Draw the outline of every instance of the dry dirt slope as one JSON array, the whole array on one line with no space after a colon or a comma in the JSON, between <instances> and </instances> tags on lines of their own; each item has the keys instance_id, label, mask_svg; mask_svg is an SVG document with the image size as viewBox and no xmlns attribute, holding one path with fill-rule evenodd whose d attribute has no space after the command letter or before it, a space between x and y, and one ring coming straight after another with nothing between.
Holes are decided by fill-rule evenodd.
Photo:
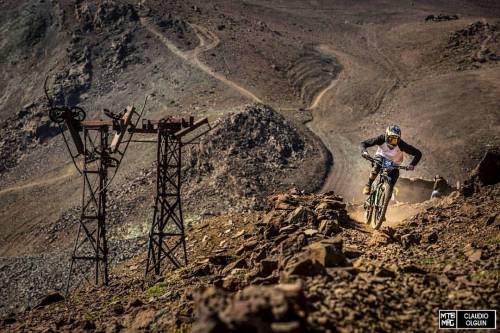
<instances>
[{"instance_id":1,"label":"dry dirt slope","mask_svg":"<svg viewBox=\"0 0 500 333\"><path fill-rule=\"evenodd\" d=\"M308 120L307 112L296 110L310 106L318 92L325 91L318 103L312 103L314 120L310 125L334 154L334 169L324 189L334 189L350 199L357 195L367 167L357 157L357 143L364 137L378 133L388 121L402 123L406 137L424 150L425 159L415 175L429 177L438 171L451 179L461 179L487 144L498 141L498 116L499 92L495 81L499 66L494 56L498 43L495 20L500 16L496 2L449 1L408 3L367 1L354 4L348 2L304 1L146 1L142 8L122 2L59 2L4 1L0 16L3 47L1 57L2 72L0 109L2 162L16 161L0 174L2 256L46 252L45 231L49 230L61 239L49 246L58 252L70 243L73 234L59 231L61 221L74 225L75 217L68 213L78 204L78 180L72 174L60 138L47 122L41 88L45 73L51 69L54 75L51 87L58 98L81 103L92 117L101 115L101 108L116 105L116 111L131 103L140 104L146 94L154 93L147 115L157 116L167 108L170 114L192 113L215 118L250 101L240 90L230 88L221 77L280 110L291 119ZM136 147L116 183L116 190L138 194L124 186L131 180L144 178L153 160L154 150ZM147 192L131 198L130 207L139 207L113 217L117 224L126 225L136 220L148 221L140 205L148 200ZM212 49L198 53L188 62L163 43L165 39L178 50L193 54L202 42L196 34L200 30ZM424 22L425 16L439 12L457 13L461 19L448 22ZM259 185L252 174L244 181L251 188ZM192 64L205 65L204 71Z\"/></svg>"},{"instance_id":2,"label":"dry dirt slope","mask_svg":"<svg viewBox=\"0 0 500 333\"><path fill-rule=\"evenodd\" d=\"M191 264L187 267L164 275L141 290L143 256L127 262L113 270L113 280L109 288L83 287L63 302L56 293L46 298L37 309L4 316L0 328L12 331L73 331L77 330L100 331L237 332L434 331L438 323L437 310L446 308L495 309L499 306L498 290L499 264L499 184L485 186L480 175L473 183L472 191L446 198L395 228L386 227L375 233L348 218L342 198L330 193L322 195L308 195L296 190L270 197L265 211L216 217L188 230L188 251Z\"/></svg>"},{"instance_id":3,"label":"dry dirt slope","mask_svg":"<svg viewBox=\"0 0 500 333\"><path fill-rule=\"evenodd\" d=\"M154 93L147 115L154 116L167 105L170 113L191 113L216 117L252 99L270 103L292 118L300 107L313 106L314 120L310 126L331 150L334 158L333 172L324 189L334 188L350 199L359 195L358 188L366 176L366 166L357 156L357 143L363 138L380 132L390 122L401 123L406 138L424 150L424 160L414 176L429 177L439 172L452 180L461 179L487 144L498 142L498 120L496 116L499 93L494 81L498 68L494 56L498 39L493 27L499 10L493 2L419 2L412 5L395 1L386 3L360 2L354 6L346 2L322 3L241 1L227 2L143 2L143 6L109 2L101 4L90 1L75 6L69 0L52 4L24 1L17 3L5 2L1 19L7 47L3 49L4 84L1 111L6 130L2 134L3 162L22 157L19 165L3 172L0 182L3 190L22 187L13 204L3 208L2 220L10 220L27 232L36 224L50 224L58 217L60 209L70 209L78 200L74 177L61 182L43 184L42 191L50 194L31 200L38 193L25 185L39 182L40 178L57 179L67 158L59 138L49 138L57 132L49 126L44 112L41 86L46 72L55 73L54 92L59 99L81 104L88 109L90 116L100 116L100 108L115 104L118 110L130 103L139 104L147 93ZM122 174L133 177L153 160L153 149L133 148L131 157ZM460 20L446 22L424 22L427 13L450 12L459 14ZM469 24L477 21L490 23L473 29L463 37L452 37L457 46L450 51L450 34L467 29ZM35 23L25 26L19 25L10 19L18 16ZM490 54L480 51L487 43ZM16 240L28 239L22 235L17 235ZM322 92L322 100L313 99ZM117 188L123 184L118 178ZM22 211L18 207L30 207Z\"/></svg>"}]
</instances>

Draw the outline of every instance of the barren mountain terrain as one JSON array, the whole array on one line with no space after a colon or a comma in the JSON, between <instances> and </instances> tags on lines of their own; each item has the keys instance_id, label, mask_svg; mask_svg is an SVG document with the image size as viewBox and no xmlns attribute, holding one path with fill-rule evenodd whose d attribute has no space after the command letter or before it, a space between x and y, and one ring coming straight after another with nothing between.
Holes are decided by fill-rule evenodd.
<instances>
[{"instance_id":1,"label":"barren mountain terrain","mask_svg":"<svg viewBox=\"0 0 500 333\"><path fill-rule=\"evenodd\" d=\"M439 308L498 308L498 186L495 181L463 183L487 151L500 145L500 10L499 1L275 0L142 0L136 3L124 0L0 0L0 298L1 330L95 330L236 332L257 317L264 318L260 332L436 330L432 315ZM152 220L157 170L155 145L132 142L108 191L107 220L112 272L112 286L105 288L76 284L68 301L35 308L49 291L63 294L71 249L77 234L83 184L64 143L60 127L50 121L44 85L55 104L82 107L90 119L106 119L104 108L119 113L129 105L145 109L143 118L156 119L169 116L208 118L213 130L183 149L182 194L190 265L142 288L148 232ZM360 141L380 134L392 123L401 125L403 139L421 150L424 157L413 172L402 172L396 204L390 206L385 229L374 233L363 222L361 189L369 174L370 164L360 157ZM312 276L299 271L302 260L311 245L329 248L338 262L320 265L317 257L308 259ZM459 194L437 201L427 201L435 174L443 175ZM416 324L410 319L418 313L428 319ZM277 302L258 301L260 294ZM476 287L484 288L484 295L476 293ZM358 316L370 319L362 324Z\"/></svg>"}]
</instances>

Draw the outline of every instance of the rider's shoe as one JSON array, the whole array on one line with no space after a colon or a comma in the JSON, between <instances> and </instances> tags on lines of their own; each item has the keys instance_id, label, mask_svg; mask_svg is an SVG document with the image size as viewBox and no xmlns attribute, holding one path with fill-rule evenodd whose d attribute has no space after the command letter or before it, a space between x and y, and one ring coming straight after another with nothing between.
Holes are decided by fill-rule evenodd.
<instances>
[{"instance_id":1,"label":"rider's shoe","mask_svg":"<svg viewBox=\"0 0 500 333\"><path fill-rule=\"evenodd\" d=\"M366 184L364 188L363 189L363 194L368 195L370 194L371 190L371 185Z\"/></svg>"}]
</instances>

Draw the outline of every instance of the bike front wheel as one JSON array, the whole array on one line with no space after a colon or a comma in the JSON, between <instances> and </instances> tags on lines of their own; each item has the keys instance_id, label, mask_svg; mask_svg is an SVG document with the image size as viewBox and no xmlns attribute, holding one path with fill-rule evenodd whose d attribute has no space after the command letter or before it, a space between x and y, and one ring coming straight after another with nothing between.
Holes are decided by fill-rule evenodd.
<instances>
[{"instance_id":1,"label":"bike front wheel","mask_svg":"<svg viewBox=\"0 0 500 333\"><path fill-rule=\"evenodd\" d=\"M373 202L374 202L373 198L373 194L371 194L369 198L366 200L365 205L365 223L367 224L371 224L372 216L373 218L374 207Z\"/></svg>"},{"instance_id":2,"label":"bike front wheel","mask_svg":"<svg viewBox=\"0 0 500 333\"><path fill-rule=\"evenodd\" d=\"M375 215L372 220L372 226L375 230L379 229L385 219L386 214L388 205L390 201L392 194L392 186L388 183L384 183L378 190L375 206Z\"/></svg>"}]
</instances>

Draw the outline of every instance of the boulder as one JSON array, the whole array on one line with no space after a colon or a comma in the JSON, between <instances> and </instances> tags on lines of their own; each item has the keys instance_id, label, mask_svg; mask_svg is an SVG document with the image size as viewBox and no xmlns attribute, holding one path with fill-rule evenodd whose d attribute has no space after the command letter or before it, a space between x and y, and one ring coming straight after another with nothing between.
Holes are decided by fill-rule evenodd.
<instances>
[{"instance_id":1,"label":"boulder","mask_svg":"<svg viewBox=\"0 0 500 333\"><path fill-rule=\"evenodd\" d=\"M300 257L288 264L285 271L285 276L299 275L300 276L309 276L322 275L326 273L324 266L318 262L306 257Z\"/></svg>"},{"instance_id":2,"label":"boulder","mask_svg":"<svg viewBox=\"0 0 500 333\"><path fill-rule=\"evenodd\" d=\"M306 321L306 306L305 297L301 288L294 285L285 285L280 284L273 286L250 286L232 295L218 293L212 290L209 294L205 291L199 298L196 320L191 329L191 333L212 332L222 333L251 332L303 332L307 326Z\"/></svg>"},{"instance_id":3,"label":"boulder","mask_svg":"<svg viewBox=\"0 0 500 333\"><path fill-rule=\"evenodd\" d=\"M328 237L338 233L342 231L342 229L339 225L339 223L337 220L333 220L325 219L320 222L319 227L319 232Z\"/></svg>"},{"instance_id":4,"label":"boulder","mask_svg":"<svg viewBox=\"0 0 500 333\"><path fill-rule=\"evenodd\" d=\"M320 204L316 206L315 210L317 211L324 210L342 210L346 208L346 204L345 203L341 201L324 199L320 203Z\"/></svg>"},{"instance_id":5,"label":"boulder","mask_svg":"<svg viewBox=\"0 0 500 333\"><path fill-rule=\"evenodd\" d=\"M229 273L234 269L246 268L248 267L245 259L243 258L242 258L228 264L223 270L222 273L223 275L227 275Z\"/></svg>"},{"instance_id":6,"label":"boulder","mask_svg":"<svg viewBox=\"0 0 500 333\"><path fill-rule=\"evenodd\" d=\"M287 264L285 268L285 275L288 276L292 275L309 276L313 276L327 273L326 272L324 267L330 267L343 266L347 264L347 260L345 256L342 252L342 238L337 238L316 242L308 246L301 252L293 257Z\"/></svg>"},{"instance_id":7,"label":"boulder","mask_svg":"<svg viewBox=\"0 0 500 333\"><path fill-rule=\"evenodd\" d=\"M272 274L278 267L278 261L276 260L264 259L259 263L257 276L260 277L266 277Z\"/></svg>"},{"instance_id":8,"label":"boulder","mask_svg":"<svg viewBox=\"0 0 500 333\"><path fill-rule=\"evenodd\" d=\"M222 280L222 287L224 290L231 291L237 291L241 287L244 282L239 269L237 269L233 271L233 273L226 277Z\"/></svg>"},{"instance_id":9,"label":"boulder","mask_svg":"<svg viewBox=\"0 0 500 333\"><path fill-rule=\"evenodd\" d=\"M345 265L346 261L346 257L342 252L342 238L336 238L332 240L325 240L318 242L312 244L307 247L303 253L306 257L318 262L324 267L330 267L341 266Z\"/></svg>"},{"instance_id":10,"label":"boulder","mask_svg":"<svg viewBox=\"0 0 500 333\"><path fill-rule=\"evenodd\" d=\"M231 256L225 255L216 255L209 257L209 263L213 264L214 265L225 266L229 264L230 262L234 260L235 259Z\"/></svg>"},{"instance_id":11,"label":"boulder","mask_svg":"<svg viewBox=\"0 0 500 333\"><path fill-rule=\"evenodd\" d=\"M393 278L395 277L395 273L392 271L382 266L378 266L380 267L376 267L374 274L374 275L378 277L389 278Z\"/></svg>"},{"instance_id":12,"label":"boulder","mask_svg":"<svg viewBox=\"0 0 500 333\"><path fill-rule=\"evenodd\" d=\"M303 206L298 206L294 211L289 214L287 218L287 222L290 224L310 224L315 225L317 221L315 213L311 210L310 209Z\"/></svg>"},{"instance_id":13,"label":"boulder","mask_svg":"<svg viewBox=\"0 0 500 333\"><path fill-rule=\"evenodd\" d=\"M420 244L421 236L417 233L409 233L402 236L401 237L401 244L406 248L410 247L411 246Z\"/></svg>"},{"instance_id":14,"label":"boulder","mask_svg":"<svg viewBox=\"0 0 500 333\"><path fill-rule=\"evenodd\" d=\"M401 271L405 273L422 274L426 274L427 272L421 268L413 264L408 264L401 267Z\"/></svg>"},{"instance_id":15,"label":"boulder","mask_svg":"<svg viewBox=\"0 0 500 333\"><path fill-rule=\"evenodd\" d=\"M500 149L492 149L486 152L481 161L473 171L472 176L477 178L482 185L491 185L496 184L500 182Z\"/></svg>"},{"instance_id":16,"label":"boulder","mask_svg":"<svg viewBox=\"0 0 500 333\"><path fill-rule=\"evenodd\" d=\"M394 239L384 231L375 230L372 235L370 239L369 244L371 246L382 246L387 245L394 242Z\"/></svg>"},{"instance_id":17,"label":"boulder","mask_svg":"<svg viewBox=\"0 0 500 333\"><path fill-rule=\"evenodd\" d=\"M483 186L496 184L500 182L500 172L497 170L500 170L500 148L496 147L491 149L486 152L482 159L479 163L471 173L469 179L466 180L460 190L461 193L465 196L470 196L477 191Z\"/></svg>"}]
</instances>

